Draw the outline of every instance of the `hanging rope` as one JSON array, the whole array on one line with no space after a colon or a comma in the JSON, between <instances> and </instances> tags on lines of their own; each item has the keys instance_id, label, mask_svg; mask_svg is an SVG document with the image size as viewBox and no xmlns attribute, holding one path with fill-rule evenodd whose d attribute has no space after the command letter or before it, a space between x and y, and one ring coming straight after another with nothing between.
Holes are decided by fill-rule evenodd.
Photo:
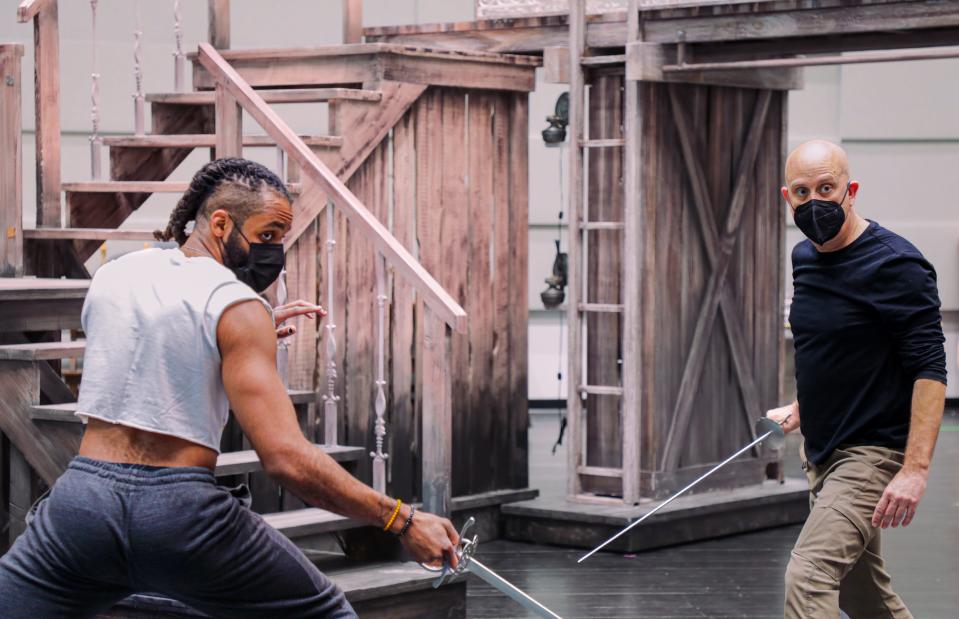
<instances>
[{"instance_id":1,"label":"hanging rope","mask_svg":"<svg viewBox=\"0 0 959 619\"><path fill-rule=\"evenodd\" d=\"M100 118L99 101L100 97L99 84L100 75L97 71L97 56L96 52L97 36L96 26L97 22L97 16L98 0L90 0L92 23L92 53L91 94L91 111L92 133L90 138L91 148L91 175L95 181L101 178L100 146L102 142L99 134L100 126Z\"/></svg>"},{"instance_id":2,"label":"hanging rope","mask_svg":"<svg viewBox=\"0 0 959 619\"><path fill-rule=\"evenodd\" d=\"M180 7L180 0L174 0L174 24L175 46L174 59L175 57L175 74L174 79L176 92L184 92L184 82L183 77L185 61L185 55L183 49L182 15Z\"/></svg>"},{"instance_id":3,"label":"hanging rope","mask_svg":"<svg viewBox=\"0 0 959 619\"><path fill-rule=\"evenodd\" d=\"M144 99L142 66L141 47L141 41L143 33L142 28L141 3L137 0L136 3L136 27L134 33L134 77L135 83L134 104L134 122L136 135L143 135L145 130L144 125Z\"/></svg>"}]
</instances>

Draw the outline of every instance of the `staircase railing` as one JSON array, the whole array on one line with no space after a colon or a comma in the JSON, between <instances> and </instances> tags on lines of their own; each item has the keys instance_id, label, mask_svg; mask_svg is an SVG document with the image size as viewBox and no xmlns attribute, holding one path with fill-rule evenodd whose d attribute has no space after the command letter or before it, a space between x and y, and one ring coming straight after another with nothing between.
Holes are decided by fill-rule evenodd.
<instances>
[{"instance_id":1,"label":"staircase railing","mask_svg":"<svg viewBox=\"0 0 959 619\"><path fill-rule=\"evenodd\" d=\"M325 195L329 203L345 215L354 229L374 246L378 264L386 263L416 291L424 304L422 379L423 478L422 501L427 510L448 515L450 506L451 446L452 442L451 355L452 331L465 332L467 324L466 312L347 187L218 52L210 44L200 43L198 60L216 80L217 157L236 154L242 149L239 107L247 112L301 170L305 192L318 191ZM304 217L295 218L289 237L291 243L313 222Z\"/></svg>"}]
</instances>

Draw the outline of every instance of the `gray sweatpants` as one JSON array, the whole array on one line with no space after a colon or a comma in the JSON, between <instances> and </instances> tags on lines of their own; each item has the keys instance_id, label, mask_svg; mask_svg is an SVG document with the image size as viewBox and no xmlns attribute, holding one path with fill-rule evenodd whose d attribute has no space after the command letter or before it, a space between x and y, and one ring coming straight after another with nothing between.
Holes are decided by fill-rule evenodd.
<instances>
[{"instance_id":1,"label":"gray sweatpants","mask_svg":"<svg viewBox=\"0 0 959 619\"><path fill-rule=\"evenodd\" d=\"M109 463L77 456L46 497L34 508L28 529L0 560L0 617L7 619L43 619L55 617L91 617L132 593L151 592L168 596L215 617L353 618L357 616L343 595L292 543L262 520L226 489L217 485L209 469L191 467L171 468Z\"/></svg>"}]
</instances>

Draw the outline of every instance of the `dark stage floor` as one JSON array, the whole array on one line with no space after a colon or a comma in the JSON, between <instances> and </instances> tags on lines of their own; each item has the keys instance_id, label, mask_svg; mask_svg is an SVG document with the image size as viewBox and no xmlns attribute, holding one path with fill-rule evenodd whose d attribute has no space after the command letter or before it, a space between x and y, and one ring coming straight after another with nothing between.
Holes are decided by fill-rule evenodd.
<instances>
[{"instance_id":1,"label":"dark stage floor","mask_svg":"<svg viewBox=\"0 0 959 619\"><path fill-rule=\"evenodd\" d=\"M481 544L477 557L567 619L606 618L782 618L782 574L799 529L798 525L625 556L601 553L579 567L576 563L581 551L503 541ZM959 617L959 414L948 413L935 454L928 491L912 525L905 529L887 530L884 534L884 552L896 587L917 619L954 619ZM534 415L530 438L530 486L551 493L562 493L565 480L565 454L559 449L554 457L550 452L558 426L555 416ZM472 576L469 581L468 618L534 617ZM790 464L790 475L802 476L796 460Z\"/></svg>"}]
</instances>

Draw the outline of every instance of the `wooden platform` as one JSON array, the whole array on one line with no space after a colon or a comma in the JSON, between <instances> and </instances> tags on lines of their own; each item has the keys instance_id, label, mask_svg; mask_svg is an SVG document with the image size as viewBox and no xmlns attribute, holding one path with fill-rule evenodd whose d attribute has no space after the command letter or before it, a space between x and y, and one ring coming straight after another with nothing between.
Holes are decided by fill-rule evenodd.
<instances>
[{"instance_id":1,"label":"wooden platform","mask_svg":"<svg viewBox=\"0 0 959 619\"><path fill-rule=\"evenodd\" d=\"M803 480L788 480L783 484L772 481L756 486L690 496L677 500L609 546L610 552L633 552L802 522L808 514L808 488ZM543 497L502 507L505 539L592 549L650 510L656 503L651 502L635 508L612 505L574 503L558 497Z\"/></svg>"}]
</instances>

